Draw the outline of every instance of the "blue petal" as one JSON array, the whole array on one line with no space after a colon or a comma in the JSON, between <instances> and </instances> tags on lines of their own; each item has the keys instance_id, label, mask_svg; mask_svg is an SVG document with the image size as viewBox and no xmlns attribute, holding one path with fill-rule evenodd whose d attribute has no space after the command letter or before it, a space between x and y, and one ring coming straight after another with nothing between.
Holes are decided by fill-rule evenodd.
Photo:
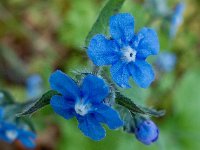
<instances>
[{"instance_id":1,"label":"blue petal","mask_svg":"<svg viewBox=\"0 0 200 150\"><path fill-rule=\"evenodd\" d=\"M150 55L154 55L158 54L159 50L159 42L158 37L156 33L153 29L145 28L143 28L143 29L139 31L139 32L134 38L133 42L135 49L136 47L137 53L136 57L140 58L144 58L144 59Z\"/></svg>"},{"instance_id":2,"label":"blue petal","mask_svg":"<svg viewBox=\"0 0 200 150\"><path fill-rule=\"evenodd\" d=\"M60 96L56 96L58 95L54 96L51 99L50 104L55 112L60 115L66 119L70 119L70 118L74 117L75 112L74 111L74 103L76 102L68 100L67 101L64 97Z\"/></svg>"},{"instance_id":3,"label":"blue petal","mask_svg":"<svg viewBox=\"0 0 200 150\"><path fill-rule=\"evenodd\" d=\"M89 100L92 104L93 102L93 104L102 102L104 98L108 95L109 91L109 87L107 85L104 81L104 80L97 77L93 75L87 75L84 79L82 84L81 87L82 92L83 96L84 101L85 100Z\"/></svg>"},{"instance_id":4,"label":"blue petal","mask_svg":"<svg viewBox=\"0 0 200 150\"><path fill-rule=\"evenodd\" d=\"M112 37L113 38L119 42L119 43L123 42L127 42L131 41L132 37L133 39L134 33L134 19L132 15L127 13L120 13L116 15L115 15L110 18L110 33Z\"/></svg>"},{"instance_id":5,"label":"blue petal","mask_svg":"<svg viewBox=\"0 0 200 150\"><path fill-rule=\"evenodd\" d=\"M24 136L29 137L35 139L36 138L36 134L34 132L27 130L22 129L18 130L18 132L19 136L26 137Z\"/></svg>"},{"instance_id":6,"label":"blue petal","mask_svg":"<svg viewBox=\"0 0 200 150\"><path fill-rule=\"evenodd\" d=\"M49 81L52 89L57 91L61 93L65 98L70 99L75 99L73 100L77 99L78 96L79 98L80 93L79 88L75 82L68 76L61 71L58 70L54 72L50 77Z\"/></svg>"},{"instance_id":7,"label":"blue petal","mask_svg":"<svg viewBox=\"0 0 200 150\"><path fill-rule=\"evenodd\" d=\"M30 76L29 76L26 81L26 91L28 98L29 99L33 99L39 97L41 94L42 96L43 88L43 81L41 77L39 76L41 75L35 74Z\"/></svg>"},{"instance_id":8,"label":"blue petal","mask_svg":"<svg viewBox=\"0 0 200 150\"><path fill-rule=\"evenodd\" d=\"M169 72L173 70L176 64L176 55L173 53L167 52L163 52L159 54L155 63L157 68L161 71L165 72Z\"/></svg>"},{"instance_id":9,"label":"blue petal","mask_svg":"<svg viewBox=\"0 0 200 150\"><path fill-rule=\"evenodd\" d=\"M181 24L182 24L183 20L183 15L185 8L185 3L181 2L177 4L173 13L173 14L171 22L170 31L170 37L173 38L175 36L178 29Z\"/></svg>"},{"instance_id":10,"label":"blue petal","mask_svg":"<svg viewBox=\"0 0 200 150\"><path fill-rule=\"evenodd\" d=\"M0 121L3 119L4 111L2 107L0 107Z\"/></svg>"},{"instance_id":11,"label":"blue petal","mask_svg":"<svg viewBox=\"0 0 200 150\"><path fill-rule=\"evenodd\" d=\"M0 131L0 140L3 140L4 142L11 143L14 141L12 140L11 139L7 137L5 133Z\"/></svg>"},{"instance_id":12,"label":"blue petal","mask_svg":"<svg viewBox=\"0 0 200 150\"><path fill-rule=\"evenodd\" d=\"M6 130L16 130L17 128L15 124L6 122L4 120L3 124L3 128Z\"/></svg>"},{"instance_id":13,"label":"blue petal","mask_svg":"<svg viewBox=\"0 0 200 150\"><path fill-rule=\"evenodd\" d=\"M114 41L106 39L103 35L99 34L98 34L91 39L87 52L87 53L89 57L93 62L95 65L100 66L105 65L109 65L113 63L119 59L118 52L119 54L119 49Z\"/></svg>"},{"instance_id":14,"label":"blue petal","mask_svg":"<svg viewBox=\"0 0 200 150\"><path fill-rule=\"evenodd\" d=\"M77 118L79 122L79 125L78 126L80 130L84 133L84 135L96 141L98 141L104 138L106 134L105 131L98 121L92 116L90 115L86 115L88 116L82 117L81 116Z\"/></svg>"},{"instance_id":15,"label":"blue petal","mask_svg":"<svg viewBox=\"0 0 200 150\"><path fill-rule=\"evenodd\" d=\"M24 130L25 129L21 129L17 132L19 133L18 140L27 148L33 148L37 145L35 143L36 135L36 134L30 131Z\"/></svg>"},{"instance_id":16,"label":"blue petal","mask_svg":"<svg viewBox=\"0 0 200 150\"><path fill-rule=\"evenodd\" d=\"M5 142L12 143L15 139L16 137L15 136L11 138L10 135L9 137L7 133L8 131L15 132L17 137L18 133L18 132L15 125L10 123L8 123L4 121L2 121L0 125L1 125L0 132L0 139L4 140Z\"/></svg>"},{"instance_id":17,"label":"blue petal","mask_svg":"<svg viewBox=\"0 0 200 150\"><path fill-rule=\"evenodd\" d=\"M95 114L96 117L99 121L108 125L110 129L114 129L118 128L123 125L123 123L121 119L120 118L119 114L116 112L118 111L116 111L110 107L104 104L102 104L98 107L97 107Z\"/></svg>"},{"instance_id":18,"label":"blue petal","mask_svg":"<svg viewBox=\"0 0 200 150\"><path fill-rule=\"evenodd\" d=\"M129 66L130 71L133 78L137 85L138 85L143 88L147 88L151 84L155 77L154 72L151 66L147 62L143 61L136 61L135 63L131 63Z\"/></svg>"},{"instance_id":19,"label":"blue petal","mask_svg":"<svg viewBox=\"0 0 200 150\"><path fill-rule=\"evenodd\" d=\"M19 139L22 144L27 148L32 148L30 149L35 148L36 144L34 140L34 139L26 137L23 137Z\"/></svg>"},{"instance_id":20,"label":"blue petal","mask_svg":"<svg viewBox=\"0 0 200 150\"><path fill-rule=\"evenodd\" d=\"M125 88L130 88L129 82L129 78L130 74L128 70L127 65L126 63L123 63L120 61L112 65L110 70L113 81L119 85L120 87Z\"/></svg>"}]
</instances>

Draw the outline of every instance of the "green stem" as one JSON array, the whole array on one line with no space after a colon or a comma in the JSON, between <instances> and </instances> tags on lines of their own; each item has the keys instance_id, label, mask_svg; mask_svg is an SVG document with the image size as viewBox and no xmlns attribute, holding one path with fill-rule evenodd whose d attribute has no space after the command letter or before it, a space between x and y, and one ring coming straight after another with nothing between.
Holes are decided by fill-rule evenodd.
<instances>
[{"instance_id":1,"label":"green stem","mask_svg":"<svg viewBox=\"0 0 200 150\"><path fill-rule=\"evenodd\" d=\"M92 67L92 74L93 74L97 75L100 70L100 67L97 66L93 64Z\"/></svg>"},{"instance_id":2,"label":"green stem","mask_svg":"<svg viewBox=\"0 0 200 150\"><path fill-rule=\"evenodd\" d=\"M131 99L126 97L119 92L117 87L113 82L108 76L105 71L101 73L103 74L102 75L107 81L108 82L115 92L116 97L115 100L116 103L126 108L133 113L137 113L144 114L146 113L138 107Z\"/></svg>"}]
</instances>

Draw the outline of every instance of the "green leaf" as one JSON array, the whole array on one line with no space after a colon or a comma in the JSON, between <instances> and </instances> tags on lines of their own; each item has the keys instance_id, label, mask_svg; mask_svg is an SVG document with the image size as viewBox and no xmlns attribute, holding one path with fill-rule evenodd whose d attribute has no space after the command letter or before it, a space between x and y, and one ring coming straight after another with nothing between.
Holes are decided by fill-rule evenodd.
<instances>
[{"instance_id":1,"label":"green leaf","mask_svg":"<svg viewBox=\"0 0 200 150\"><path fill-rule=\"evenodd\" d=\"M50 100L52 96L57 95L58 95L60 94L56 91L51 90L49 91L44 94L43 95L40 99L30 105L26 107L22 113L17 114L18 118L19 117L30 115L42 108L45 107L45 106L50 104Z\"/></svg>"},{"instance_id":2,"label":"green leaf","mask_svg":"<svg viewBox=\"0 0 200 150\"><path fill-rule=\"evenodd\" d=\"M129 110L133 113L138 113L143 115L147 115L157 117L163 116L165 113L165 111L161 110L162 111L158 111L154 109L144 107L137 105L130 99L126 97L119 92L116 92L116 103L122 106L123 106Z\"/></svg>"},{"instance_id":3,"label":"green leaf","mask_svg":"<svg viewBox=\"0 0 200 150\"><path fill-rule=\"evenodd\" d=\"M9 121L9 122L11 121L16 122L17 125L24 126L26 125L27 126L33 131L35 132L35 129L33 123L30 118L27 118L23 117L17 118L15 114L21 113L19 112L23 109L23 105L17 104L9 104L11 105L6 105L4 108L4 114L3 118L5 121Z\"/></svg>"},{"instance_id":4,"label":"green leaf","mask_svg":"<svg viewBox=\"0 0 200 150\"><path fill-rule=\"evenodd\" d=\"M145 113L151 116L158 117L164 116L165 114L165 110L161 110L157 111L157 110L151 108L141 107L140 107Z\"/></svg>"},{"instance_id":5,"label":"green leaf","mask_svg":"<svg viewBox=\"0 0 200 150\"><path fill-rule=\"evenodd\" d=\"M131 112L136 113L145 114L145 112L141 109L130 99L126 97L119 92L116 92L116 99L115 99L117 104L121 105L122 106L123 106L131 111Z\"/></svg>"},{"instance_id":6,"label":"green leaf","mask_svg":"<svg viewBox=\"0 0 200 150\"><path fill-rule=\"evenodd\" d=\"M110 16L111 16L118 12L119 10L122 6L125 0L109 0L104 7L100 13L99 16L94 24L92 28L88 34L85 41L86 47L89 44L90 40L95 34L100 34L98 33L105 34L106 34L108 30L108 27L107 29L109 22Z\"/></svg>"}]
</instances>

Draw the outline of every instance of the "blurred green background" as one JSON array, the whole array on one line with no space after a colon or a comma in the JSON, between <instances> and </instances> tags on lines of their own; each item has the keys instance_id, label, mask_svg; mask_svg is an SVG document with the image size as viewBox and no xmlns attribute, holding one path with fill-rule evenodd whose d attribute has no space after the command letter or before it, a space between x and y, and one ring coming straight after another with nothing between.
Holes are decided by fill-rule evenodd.
<instances>
[{"instance_id":1,"label":"blurred green background","mask_svg":"<svg viewBox=\"0 0 200 150\"><path fill-rule=\"evenodd\" d=\"M134 87L124 93L133 98L139 103L154 107L158 109L165 109L167 113L164 117L155 120L160 129L160 137L158 141L150 146L146 146L140 143L135 139L134 135L125 133L120 130L116 131L111 131L107 129L107 134L106 138L99 142L95 142L85 137L79 130L75 119L67 121L54 113L50 107L45 108L32 116L34 123L39 134L37 149L74 150L130 150L134 149L167 150L195 150L200 149L200 119L199 115L200 111L200 30L200 0L186 0L186 10L184 14L184 22L180 28L175 39L169 40L166 31L162 29L161 24L166 24L161 17L149 25L151 14L144 8L142 0L126 0L121 11L124 12L130 12L135 17L136 31L145 26L150 26L155 28L158 32L161 49L171 51L177 55L177 61L176 68L172 72L160 75L150 88L145 90ZM89 64L86 60L87 56L84 51L84 41L86 36L96 19L106 0L101 0L23 0L0 0L0 88L7 90L20 102L26 100L26 91L25 82L27 77L36 73L41 75L44 82L45 91L49 89L48 78L52 71L58 68L73 76L73 70L88 68ZM178 1L171 0L167 1L168 7L172 9Z\"/></svg>"}]
</instances>

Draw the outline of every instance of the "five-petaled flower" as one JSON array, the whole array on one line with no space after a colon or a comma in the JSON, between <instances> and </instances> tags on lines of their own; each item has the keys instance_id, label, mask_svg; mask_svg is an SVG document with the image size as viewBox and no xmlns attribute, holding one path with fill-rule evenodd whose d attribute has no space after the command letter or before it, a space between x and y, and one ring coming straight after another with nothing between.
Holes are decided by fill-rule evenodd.
<instances>
[{"instance_id":1,"label":"five-petaled flower","mask_svg":"<svg viewBox=\"0 0 200 150\"><path fill-rule=\"evenodd\" d=\"M57 95L52 97L50 103L55 112L60 115L66 119L69 119L73 117L76 117L79 123L78 127L85 135L96 141L100 140L105 137L105 131L100 123L104 123L108 125L110 129L115 129L123 125L123 123L120 118L117 112L110 107L104 104L103 101L109 93L109 89L105 82L101 79L91 74L86 76L83 80L81 86L77 85L75 81L64 73L60 71L55 71L51 76L49 81L52 89L58 91L63 96Z\"/></svg>"},{"instance_id":2,"label":"five-petaled flower","mask_svg":"<svg viewBox=\"0 0 200 150\"><path fill-rule=\"evenodd\" d=\"M20 127L20 128L15 124L4 120L3 116L4 112L2 107L0 107L0 139L8 143L11 143L17 140L21 142L22 143L24 147L29 148L33 148L37 145L35 145L36 134L31 131L25 129Z\"/></svg>"},{"instance_id":3,"label":"five-petaled flower","mask_svg":"<svg viewBox=\"0 0 200 150\"><path fill-rule=\"evenodd\" d=\"M143 143L147 145L148 145L154 142L158 139L159 133L159 131L157 127L153 121L149 120L140 120L140 121L136 123L136 127L134 132L137 139Z\"/></svg>"},{"instance_id":4,"label":"five-petaled flower","mask_svg":"<svg viewBox=\"0 0 200 150\"><path fill-rule=\"evenodd\" d=\"M129 82L129 78L131 75L136 84L143 88L147 88L151 83L154 79L154 73L152 67L144 60L150 55L156 55L159 50L159 43L158 38L156 33L153 29L147 28L143 28L136 34L134 34L134 17L127 13L120 13L115 15L110 18L110 30L111 38L106 38L104 35L100 34L95 35L91 40L87 51L88 57L92 60L94 64L98 66L111 65L110 71L113 80L120 86L126 88L130 87Z\"/></svg>"}]
</instances>

